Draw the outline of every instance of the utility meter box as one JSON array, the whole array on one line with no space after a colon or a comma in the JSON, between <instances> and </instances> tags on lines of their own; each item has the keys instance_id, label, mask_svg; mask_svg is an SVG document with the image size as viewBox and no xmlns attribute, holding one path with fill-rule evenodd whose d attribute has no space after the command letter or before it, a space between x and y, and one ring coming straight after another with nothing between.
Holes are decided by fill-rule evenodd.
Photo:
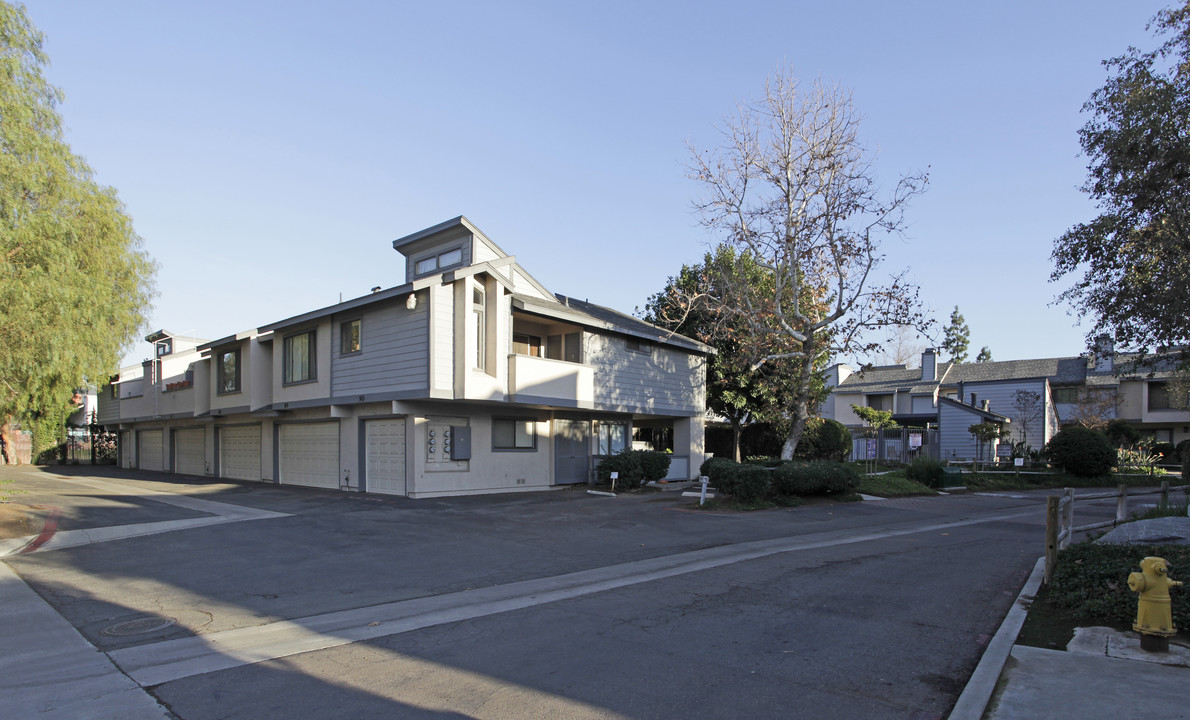
<instances>
[{"instance_id":1,"label":"utility meter box","mask_svg":"<svg viewBox=\"0 0 1190 720\"><path fill-rule=\"evenodd\" d=\"M450 434L449 451L451 460L469 460L471 457L471 428L468 426L450 426Z\"/></svg>"}]
</instances>

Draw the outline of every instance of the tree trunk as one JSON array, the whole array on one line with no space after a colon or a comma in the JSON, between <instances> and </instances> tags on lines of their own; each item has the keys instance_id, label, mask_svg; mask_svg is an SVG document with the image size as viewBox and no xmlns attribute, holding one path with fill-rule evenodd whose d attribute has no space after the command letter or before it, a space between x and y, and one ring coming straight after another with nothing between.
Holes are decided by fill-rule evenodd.
<instances>
[{"instance_id":1,"label":"tree trunk","mask_svg":"<svg viewBox=\"0 0 1190 720\"><path fill-rule=\"evenodd\" d=\"M5 465L14 465L18 464L17 454L11 424L6 418L0 425L0 453L1 454Z\"/></svg>"},{"instance_id":2,"label":"tree trunk","mask_svg":"<svg viewBox=\"0 0 1190 720\"><path fill-rule=\"evenodd\" d=\"M797 447L813 408L810 407L812 384L814 377L815 344L813 338L809 338L801 346L806 355L801 358L796 388L793 394L793 400L790 408L791 412L792 427L782 449L781 459L787 461L792 460Z\"/></svg>"},{"instance_id":3,"label":"tree trunk","mask_svg":"<svg viewBox=\"0 0 1190 720\"><path fill-rule=\"evenodd\" d=\"M734 461L738 463L741 462L741 453L740 442L742 433L740 423L736 420L732 419L732 437L733 457Z\"/></svg>"}]
</instances>

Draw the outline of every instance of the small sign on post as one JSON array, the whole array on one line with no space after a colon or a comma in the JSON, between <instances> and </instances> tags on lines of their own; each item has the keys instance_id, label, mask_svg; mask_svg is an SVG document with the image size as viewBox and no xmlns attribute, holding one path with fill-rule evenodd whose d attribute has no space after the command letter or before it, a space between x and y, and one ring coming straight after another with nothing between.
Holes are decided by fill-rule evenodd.
<instances>
[{"instance_id":1,"label":"small sign on post","mask_svg":"<svg viewBox=\"0 0 1190 720\"><path fill-rule=\"evenodd\" d=\"M619 473L614 471L610 473L611 485L611 489L614 494L615 491L615 485L618 478Z\"/></svg>"}]
</instances>

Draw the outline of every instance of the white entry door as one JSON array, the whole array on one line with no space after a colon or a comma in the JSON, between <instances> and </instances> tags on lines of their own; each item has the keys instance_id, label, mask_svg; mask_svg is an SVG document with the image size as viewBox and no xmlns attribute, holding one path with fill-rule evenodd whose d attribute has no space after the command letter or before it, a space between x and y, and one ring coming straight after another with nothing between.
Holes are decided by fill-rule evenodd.
<instances>
[{"instance_id":1,"label":"white entry door","mask_svg":"<svg viewBox=\"0 0 1190 720\"><path fill-rule=\"evenodd\" d=\"M231 479L257 481L261 480L261 430L259 425L244 426L218 427L219 477Z\"/></svg>"},{"instance_id":2,"label":"white entry door","mask_svg":"<svg viewBox=\"0 0 1190 720\"><path fill-rule=\"evenodd\" d=\"M174 432L174 472L182 474L204 476L206 468L205 445L205 430L201 428L178 430Z\"/></svg>"},{"instance_id":3,"label":"white entry door","mask_svg":"<svg viewBox=\"0 0 1190 720\"><path fill-rule=\"evenodd\" d=\"M405 418L373 420L365 422L366 460L366 488L368 492L402 495L407 495L406 478L406 451Z\"/></svg>"},{"instance_id":4,"label":"white entry door","mask_svg":"<svg viewBox=\"0 0 1190 720\"><path fill-rule=\"evenodd\" d=\"M163 432L159 430L143 430L138 432L138 468L143 470L164 471L164 455Z\"/></svg>"},{"instance_id":5,"label":"white entry door","mask_svg":"<svg viewBox=\"0 0 1190 720\"><path fill-rule=\"evenodd\" d=\"M339 489L339 426L337 422L325 423L298 423L280 425L279 433L280 483L287 484Z\"/></svg>"}]
</instances>

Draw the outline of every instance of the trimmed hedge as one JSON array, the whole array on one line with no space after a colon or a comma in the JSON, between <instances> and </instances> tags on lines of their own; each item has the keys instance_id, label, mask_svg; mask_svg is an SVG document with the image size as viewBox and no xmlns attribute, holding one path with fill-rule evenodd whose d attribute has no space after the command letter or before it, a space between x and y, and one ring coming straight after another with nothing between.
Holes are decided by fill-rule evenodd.
<instances>
[{"instance_id":1,"label":"trimmed hedge","mask_svg":"<svg viewBox=\"0 0 1190 720\"><path fill-rule=\"evenodd\" d=\"M850 466L828 461L817 461L808 463L788 462L773 470L773 483L776 494L801 496L842 494L853 492L858 488L860 481L859 473Z\"/></svg>"},{"instance_id":2,"label":"trimmed hedge","mask_svg":"<svg viewBox=\"0 0 1190 720\"><path fill-rule=\"evenodd\" d=\"M611 472L618 472L617 487L625 489L636 489L648 482L663 479L668 472L672 457L665 452L625 450L615 455L602 459L596 470L596 476L601 483L611 483Z\"/></svg>"},{"instance_id":3,"label":"trimmed hedge","mask_svg":"<svg viewBox=\"0 0 1190 720\"><path fill-rule=\"evenodd\" d=\"M858 488L860 481L859 473L852 467L835 462L825 461L804 462L800 461L785 462L772 469L750 464L739 464L724 458L712 458L705 461L700 468L700 474L708 477L711 485L720 492L742 502L750 502L767 497L786 497L845 494L853 492Z\"/></svg>"},{"instance_id":4,"label":"trimmed hedge","mask_svg":"<svg viewBox=\"0 0 1190 720\"><path fill-rule=\"evenodd\" d=\"M841 462L849 455L852 445L852 437L845 425L833 419L811 418L807 423L794 453L795 458L803 460L830 460Z\"/></svg>"},{"instance_id":5,"label":"trimmed hedge","mask_svg":"<svg viewBox=\"0 0 1190 720\"><path fill-rule=\"evenodd\" d=\"M1064 429L1054 436L1045 447L1045 454L1050 463L1077 477L1084 478L1096 478L1108 475L1117 461L1117 453L1105 435L1085 427L1073 426Z\"/></svg>"},{"instance_id":6,"label":"trimmed hedge","mask_svg":"<svg viewBox=\"0 0 1190 720\"><path fill-rule=\"evenodd\" d=\"M920 483L932 489L941 488L944 476L944 465L942 461L929 456L920 456L911 461L905 468L906 478Z\"/></svg>"}]
</instances>

